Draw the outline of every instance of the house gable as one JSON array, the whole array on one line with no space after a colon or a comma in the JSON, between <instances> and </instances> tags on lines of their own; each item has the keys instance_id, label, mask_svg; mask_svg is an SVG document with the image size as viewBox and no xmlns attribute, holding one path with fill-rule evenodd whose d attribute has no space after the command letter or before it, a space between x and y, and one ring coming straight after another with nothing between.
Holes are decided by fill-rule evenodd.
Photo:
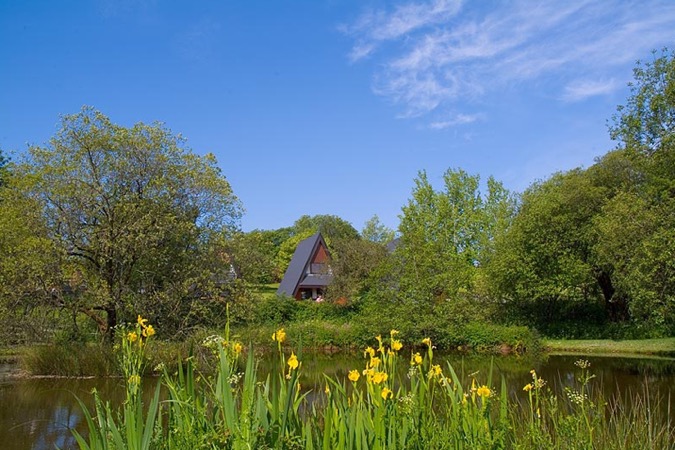
<instances>
[{"instance_id":1,"label":"house gable","mask_svg":"<svg viewBox=\"0 0 675 450\"><path fill-rule=\"evenodd\" d=\"M330 255L325 242L320 233L317 233L299 243L277 291L277 295L285 295L300 299L309 292L315 293L324 289L332 280L332 275L328 264L330 260Z\"/></svg>"}]
</instances>

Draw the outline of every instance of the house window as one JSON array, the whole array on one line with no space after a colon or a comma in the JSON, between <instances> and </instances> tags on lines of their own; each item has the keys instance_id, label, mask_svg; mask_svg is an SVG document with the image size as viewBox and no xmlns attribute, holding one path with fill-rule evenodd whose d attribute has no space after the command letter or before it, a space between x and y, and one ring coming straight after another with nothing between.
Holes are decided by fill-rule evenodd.
<instances>
[{"instance_id":1,"label":"house window","mask_svg":"<svg viewBox=\"0 0 675 450\"><path fill-rule=\"evenodd\" d=\"M324 263L312 263L310 267L310 273L315 274L323 274L327 273L326 264Z\"/></svg>"}]
</instances>

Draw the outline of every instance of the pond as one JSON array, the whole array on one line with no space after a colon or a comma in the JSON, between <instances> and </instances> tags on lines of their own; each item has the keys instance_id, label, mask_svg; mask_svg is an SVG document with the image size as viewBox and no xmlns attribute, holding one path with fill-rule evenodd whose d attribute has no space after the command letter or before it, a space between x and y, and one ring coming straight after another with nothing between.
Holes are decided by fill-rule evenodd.
<instances>
[{"instance_id":1,"label":"pond","mask_svg":"<svg viewBox=\"0 0 675 450\"><path fill-rule=\"evenodd\" d=\"M120 404L125 395L122 379L56 379L52 378L32 379L15 379L7 375L16 369L10 364L0 364L0 441L3 450L30 449L76 448L70 428L83 429L83 419L76 397L82 399L91 407L91 391L95 388L113 404ZM591 364L591 372L597 377L591 382L595 389L602 389L606 398L616 398L630 406L628 399L632 393L646 394L654 402L659 398L663 399L660 407L667 408L667 401L675 401L675 359L584 356ZM509 357L494 358L449 356L443 357L436 355L435 362L449 361L460 376L468 382L474 376L480 384L485 382L492 367L493 387L499 388L503 375L512 397L523 397L522 387L531 381L530 370L534 368L554 392L561 394L566 386L572 386L578 370L573 363L581 357L577 355L563 355L549 356L539 360ZM364 361L361 356L338 353L333 355L320 355L303 358L302 389L311 389L315 392L322 392L325 385L323 374L344 378L349 370L363 367ZM148 400L156 379L146 379L144 383ZM261 370L266 371L264 363Z\"/></svg>"}]
</instances>

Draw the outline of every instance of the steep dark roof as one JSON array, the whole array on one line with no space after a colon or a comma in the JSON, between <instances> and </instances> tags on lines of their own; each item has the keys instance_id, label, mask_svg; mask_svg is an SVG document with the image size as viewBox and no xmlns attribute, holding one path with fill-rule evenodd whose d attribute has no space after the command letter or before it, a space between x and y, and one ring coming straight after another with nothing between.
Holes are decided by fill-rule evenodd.
<instances>
[{"instance_id":1,"label":"steep dark roof","mask_svg":"<svg viewBox=\"0 0 675 450\"><path fill-rule=\"evenodd\" d=\"M315 253L319 245L322 244L327 249L326 243L320 233L317 233L301 241L298 245L277 291L278 295L294 296L297 289L303 281L307 265ZM313 277L307 281L310 283L318 282L323 284L309 284L313 287L318 286L325 286L330 282L330 278L326 276L317 277L317 275L309 275Z\"/></svg>"}]
</instances>

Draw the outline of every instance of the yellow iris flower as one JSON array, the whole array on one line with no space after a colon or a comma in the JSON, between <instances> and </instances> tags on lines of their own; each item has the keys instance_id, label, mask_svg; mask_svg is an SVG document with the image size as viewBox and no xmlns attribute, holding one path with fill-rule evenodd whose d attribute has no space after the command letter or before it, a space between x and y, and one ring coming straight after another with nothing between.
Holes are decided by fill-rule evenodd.
<instances>
[{"instance_id":1,"label":"yellow iris flower","mask_svg":"<svg viewBox=\"0 0 675 450\"><path fill-rule=\"evenodd\" d=\"M397 351L399 351L403 346L402 342L399 340L392 339L391 344L391 346L392 350Z\"/></svg>"},{"instance_id":2,"label":"yellow iris flower","mask_svg":"<svg viewBox=\"0 0 675 450\"><path fill-rule=\"evenodd\" d=\"M384 400L393 397L393 392L389 389L385 387L381 392L381 395Z\"/></svg>"},{"instance_id":3,"label":"yellow iris flower","mask_svg":"<svg viewBox=\"0 0 675 450\"><path fill-rule=\"evenodd\" d=\"M360 375L358 371L356 370L351 370L348 374L348 379L353 382L357 382L360 377Z\"/></svg>"},{"instance_id":4,"label":"yellow iris flower","mask_svg":"<svg viewBox=\"0 0 675 450\"><path fill-rule=\"evenodd\" d=\"M287 363L291 370L297 369L299 365L299 362L296 355L293 352L289 358Z\"/></svg>"},{"instance_id":5,"label":"yellow iris flower","mask_svg":"<svg viewBox=\"0 0 675 450\"><path fill-rule=\"evenodd\" d=\"M277 342L282 343L285 341L286 336L285 329L281 328L272 334L272 340Z\"/></svg>"},{"instance_id":6,"label":"yellow iris flower","mask_svg":"<svg viewBox=\"0 0 675 450\"><path fill-rule=\"evenodd\" d=\"M489 397L492 393L492 392L487 386L483 385L484 386L479 387L476 392L478 395L484 398Z\"/></svg>"},{"instance_id":7,"label":"yellow iris flower","mask_svg":"<svg viewBox=\"0 0 675 450\"><path fill-rule=\"evenodd\" d=\"M430 370L429 373L429 377L437 377L441 375L442 374L442 370L440 366L441 365L433 365Z\"/></svg>"},{"instance_id":8,"label":"yellow iris flower","mask_svg":"<svg viewBox=\"0 0 675 450\"><path fill-rule=\"evenodd\" d=\"M388 374L384 372L375 372L372 377L372 382L376 384L379 384L385 382L388 378Z\"/></svg>"}]
</instances>

